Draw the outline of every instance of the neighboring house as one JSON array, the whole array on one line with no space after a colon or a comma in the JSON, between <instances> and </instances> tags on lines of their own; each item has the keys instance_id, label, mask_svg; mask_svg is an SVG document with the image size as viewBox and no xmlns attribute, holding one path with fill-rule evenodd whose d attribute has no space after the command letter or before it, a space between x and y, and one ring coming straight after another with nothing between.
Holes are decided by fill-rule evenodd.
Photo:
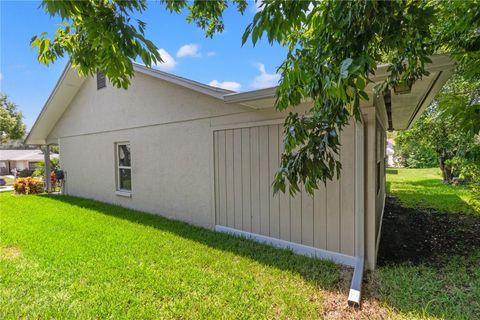
<instances>
[{"instance_id":1,"label":"neighboring house","mask_svg":"<svg viewBox=\"0 0 480 320\"><path fill-rule=\"evenodd\" d=\"M19 172L25 169L34 170L39 161L44 161L44 153L39 149L22 150L16 149L0 149L0 175L10 175L13 169L16 168ZM58 154L51 154L50 157L53 158L58 158Z\"/></svg>"},{"instance_id":2,"label":"neighboring house","mask_svg":"<svg viewBox=\"0 0 480 320\"><path fill-rule=\"evenodd\" d=\"M394 143L392 139L387 139L386 144L387 165L389 167L395 167L396 165L396 161L394 147Z\"/></svg>"},{"instance_id":3,"label":"neighboring house","mask_svg":"<svg viewBox=\"0 0 480 320\"><path fill-rule=\"evenodd\" d=\"M100 73L95 77L81 78L68 64L25 141L29 144L45 145L56 144L60 145L61 167L66 173L66 194L95 199L157 214L219 231L242 235L292 249L296 252L333 260L356 268L352 294L355 302L363 272L364 260L368 269L375 269L385 194L385 142L387 129L407 129L418 118L451 74L452 62L447 56L435 56L428 68L431 74L416 82L411 91L402 94L388 93L377 95L374 90L375 84L384 81L387 75L387 66L379 66L366 90L370 99L362 102L363 123L353 122L342 131L340 158L343 169L340 179L321 184L313 197L304 191L294 197L284 194L272 195L272 179L278 167L282 146L283 121L289 110L280 113L274 109L275 88L237 93L209 86L139 65L134 66L135 75L128 90L114 88ZM307 111L312 103L307 101L294 109L299 112Z\"/></svg>"}]
</instances>

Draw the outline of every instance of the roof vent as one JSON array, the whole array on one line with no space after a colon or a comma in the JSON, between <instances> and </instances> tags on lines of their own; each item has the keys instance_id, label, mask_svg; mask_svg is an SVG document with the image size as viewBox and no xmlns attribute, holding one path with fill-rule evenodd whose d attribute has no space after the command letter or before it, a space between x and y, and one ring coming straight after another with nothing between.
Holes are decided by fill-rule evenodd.
<instances>
[{"instance_id":1,"label":"roof vent","mask_svg":"<svg viewBox=\"0 0 480 320\"><path fill-rule=\"evenodd\" d=\"M102 88L106 87L106 78L104 73L99 71L97 71L97 90Z\"/></svg>"}]
</instances>

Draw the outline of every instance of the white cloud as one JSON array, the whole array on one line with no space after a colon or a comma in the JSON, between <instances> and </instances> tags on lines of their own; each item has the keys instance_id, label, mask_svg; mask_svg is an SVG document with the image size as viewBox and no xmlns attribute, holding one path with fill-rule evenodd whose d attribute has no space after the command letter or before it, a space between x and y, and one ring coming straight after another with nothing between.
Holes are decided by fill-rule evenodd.
<instances>
[{"instance_id":1,"label":"white cloud","mask_svg":"<svg viewBox=\"0 0 480 320\"><path fill-rule=\"evenodd\" d=\"M217 53L213 51L209 51L207 54L207 56L215 56L216 54Z\"/></svg>"},{"instance_id":2,"label":"white cloud","mask_svg":"<svg viewBox=\"0 0 480 320\"><path fill-rule=\"evenodd\" d=\"M277 85L280 78L280 75L275 73L267 73L265 68L265 64L259 63L258 62L257 67L260 72L260 75L256 76L254 80L251 84L251 87L255 89L267 88L268 87L273 87Z\"/></svg>"},{"instance_id":3,"label":"white cloud","mask_svg":"<svg viewBox=\"0 0 480 320\"><path fill-rule=\"evenodd\" d=\"M1 72L0 74L0 80L4 79L3 78L3 74Z\"/></svg>"},{"instance_id":4,"label":"white cloud","mask_svg":"<svg viewBox=\"0 0 480 320\"><path fill-rule=\"evenodd\" d=\"M160 70L167 71L174 69L177 63L173 57L165 50L163 48L158 50L159 53L163 61L163 62L153 65L153 67Z\"/></svg>"},{"instance_id":5,"label":"white cloud","mask_svg":"<svg viewBox=\"0 0 480 320\"><path fill-rule=\"evenodd\" d=\"M197 44L186 44L179 48L179 49L176 54L177 58L188 57L186 56L196 57L200 57L201 55L200 51L199 53L200 46Z\"/></svg>"},{"instance_id":6,"label":"white cloud","mask_svg":"<svg viewBox=\"0 0 480 320\"><path fill-rule=\"evenodd\" d=\"M315 7L316 6L312 3L310 3L306 12L306 16L310 15Z\"/></svg>"},{"instance_id":7,"label":"white cloud","mask_svg":"<svg viewBox=\"0 0 480 320\"><path fill-rule=\"evenodd\" d=\"M241 84L237 82L229 81L220 82L216 80L212 80L209 84L211 86L212 86L229 90L235 91L239 91L241 87Z\"/></svg>"}]
</instances>

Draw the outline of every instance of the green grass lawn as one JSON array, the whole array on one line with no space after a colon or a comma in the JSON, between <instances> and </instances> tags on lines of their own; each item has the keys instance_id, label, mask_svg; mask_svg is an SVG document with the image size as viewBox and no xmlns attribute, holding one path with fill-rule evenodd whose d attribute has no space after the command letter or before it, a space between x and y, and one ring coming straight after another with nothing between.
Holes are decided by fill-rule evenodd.
<instances>
[{"instance_id":1,"label":"green grass lawn","mask_svg":"<svg viewBox=\"0 0 480 320\"><path fill-rule=\"evenodd\" d=\"M394 168L396 169L387 169L387 192L398 198L404 207L415 208L431 208L442 212L453 213L462 213L480 215L480 201L474 199L473 191L463 186L454 186L443 184L441 176L441 172L438 168L418 169Z\"/></svg>"},{"instance_id":2,"label":"green grass lawn","mask_svg":"<svg viewBox=\"0 0 480 320\"><path fill-rule=\"evenodd\" d=\"M339 319L349 318L456 319L471 319L480 315L480 252L466 258L453 257L441 268L425 265L403 264L380 268L368 275L364 290L364 305L361 311L354 311L345 305L352 271L329 262L295 255L290 252L171 220L95 201L66 196L16 196L11 193L1 193L0 198L0 319L37 318L116 318L247 319L271 318L318 319L327 316ZM413 174L400 169L399 175L388 175L391 193L396 196L408 194L408 185L419 186L417 181L434 180L428 173L424 178L418 176L434 170L418 171ZM432 182L438 192L462 193L467 191L460 188L449 189ZM421 205L432 206L436 203L423 201ZM457 204L464 200L458 195ZM436 199L433 192L430 199Z\"/></svg>"},{"instance_id":3,"label":"green grass lawn","mask_svg":"<svg viewBox=\"0 0 480 320\"><path fill-rule=\"evenodd\" d=\"M468 319L480 319L480 248L472 248L471 254L465 257L457 256L444 256L444 265L436 265L426 264L414 265L407 263L380 268L375 272L379 282L379 296L391 307L410 318ZM460 220L463 214L474 216L476 224L480 225L480 203L474 200L472 191L466 188L446 185L442 183L440 170L436 169L388 169L387 174L388 193L392 196L397 197L404 207L417 208L433 208L441 213L456 214Z\"/></svg>"},{"instance_id":4,"label":"green grass lawn","mask_svg":"<svg viewBox=\"0 0 480 320\"><path fill-rule=\"evenodd\" d=\"M295 318L312 319L322 317L324 292L335 291L340 278L339 267L333 263L295 255L289 252L170 220L103 203L71 197L39 196L15 196L11 193L1 193L0 198L0 318L133 318L137 319L154 318L210 319L239 318Z\"/></svg>"}]
</instances>

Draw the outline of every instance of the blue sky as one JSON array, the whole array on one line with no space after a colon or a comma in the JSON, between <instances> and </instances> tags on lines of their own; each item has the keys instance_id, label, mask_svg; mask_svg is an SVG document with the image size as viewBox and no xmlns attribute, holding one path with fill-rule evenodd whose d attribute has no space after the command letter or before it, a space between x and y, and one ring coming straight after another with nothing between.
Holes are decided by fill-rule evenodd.
<instances>
[{"instance_id":1,"label":"blue sky","mask_svg":"<svg viewBox=\"0 0 480 320\"><path fill-rule=\"evenodd\" d=\"M249 43L241 47L241 37L245 28L252 19L255 12L255 6L253 2L242 17L232 7L224 14L225 30L222 34L218 34L212 39L205 38L204 31L185 21L185 15L170 14L158 2L150 2L148 11L143 13L140 18L147 23L146 37L153 41L163 54L166 64L157 67L162 70L204 83L224 87L238 91L244 91L274 85L279 77L274 73L285 56L285 50L277 45L270 46L265 39L254 47ZM47 67L37 62L35 50L31 49L29 43L32 36L46 31L52 34L60 20L49 16L39 7L40 1L0 1L0 91L7 94L17 105L24 115L25 122L30 129L53 88L67 61L66 57Z\"/></svg>"}]
</instances>

